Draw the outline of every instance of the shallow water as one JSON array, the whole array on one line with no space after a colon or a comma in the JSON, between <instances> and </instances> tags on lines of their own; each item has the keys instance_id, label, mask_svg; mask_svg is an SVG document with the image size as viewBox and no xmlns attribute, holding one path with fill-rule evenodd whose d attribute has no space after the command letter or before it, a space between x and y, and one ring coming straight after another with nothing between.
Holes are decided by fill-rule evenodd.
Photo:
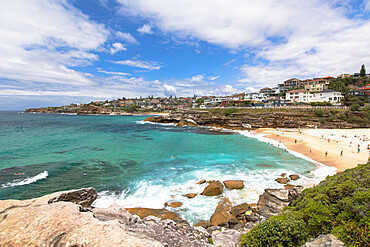
<instances>
[{"instance_id":1,"label":"shallow water","mask_svg":"<svg viewBox=\"0 0 370 247\"><path fill-rule=\"evenodd\" d=\"M165 202L176 201L183 201L183 206L177 209L171 209L187 220L194 222L208 219L217 205L219 198L198 196L193 199L189 199L181 195L191 192L201 192L206 185L195 185L201 179L214 180L241 179L245 181L245 189L236 191L225 191L225 195L235 203L248 202L256 202L259 196L265 188L283 188L274 181L282 172L289 174L295 173L303 177L293 183L307 185L320 179L326 171L321 171L317 175L317 166L311 162L295 156L281 149L256 139L238 134L228 134L208 131L207 129L188 127L181 128L170 125L143 123L144 116L99 116L48 114L29 114L17 112L0 112L0 178L0 199L26 199L44 195L52 192L92 186L99 192L99 197L94 205L98 207L106 207L115 202L121 205L129 207L139 206L143 207L162 208Z\"/></svg>"}]
</instances>

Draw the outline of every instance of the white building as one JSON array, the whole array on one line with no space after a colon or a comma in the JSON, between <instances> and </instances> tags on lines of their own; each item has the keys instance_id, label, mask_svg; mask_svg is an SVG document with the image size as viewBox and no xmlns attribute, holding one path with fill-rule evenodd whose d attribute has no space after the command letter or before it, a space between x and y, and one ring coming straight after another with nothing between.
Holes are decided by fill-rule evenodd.
<instances>
[{"instance_id":1,"label":"white building","mask_svg":"<svg viewBox=\"0 0 370 247\"><path fill-rule=\"evenodd\" d=\"M261 102L266 100L267 98L267 96L263 93L248 93L244 96L244 100L249 100L257 102Z\"/></svg>"},{"instance_id":2,"label":"white building","mask_svg":"<svg viewBox=\"0 0 370 247\"><path fill-rule=\"evenodd\" d=\"M307 103L314 102L314 95L307 91L303 89L298 89L296 90L292 90L286 93L286 95L285 99L290 101L293 102L302 102Z\"/></svg>"},{"instance_id":3,"label":"white building","mask_svg":"<svg viewBox=\"0 0 370 247\"><path fill-rule=\"evenodd\" d=\"M314 102L329 102L333 104L338 103L345 97L341 95L341 92L339 92L332 90L325 90L315 93L314 94Z\"/></svg>"}]
</instances>

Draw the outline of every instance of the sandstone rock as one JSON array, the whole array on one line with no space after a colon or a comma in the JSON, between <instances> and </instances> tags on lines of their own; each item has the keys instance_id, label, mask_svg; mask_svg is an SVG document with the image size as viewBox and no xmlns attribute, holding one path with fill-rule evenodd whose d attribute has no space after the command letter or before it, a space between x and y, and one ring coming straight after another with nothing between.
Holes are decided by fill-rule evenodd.
<instances>
[{"instance_id":1,"label":"sandstone rock","mask_svg":"<svg viewBox=\"0 0 370 247\"><path fill-rule=\"evenodd\" d=\"M225 231L212 233L212 239L215 246L230 247L235 247L239 246L239 238L241 237L241 233L235 230L227 230Z\"/></svg>"},{"instance_id":2,"label":"sandstone rock","mask_svg":"<svg viewBox=\"0 0 370 247\"><path fill-rule=\"evenodd\" d=\"M283 186L285 187L284 188L288 190L290 190L294 188L295 186L296 185L287 184Z\"/></svg>"},{"instance_id":3,"label":"sandstone rock","mask_svg":"<svg viewBox=\"0 0 370 247\"><path fill-rule=\"evenodd\" d=\"M116 204L112 204L109 208L92 208L93 216L101 221L117 220L121 223L123 224L135 219L137 220L133 215L128 212L125 208Z\"/></svg>"},{"instance_id":4,"label":"sandstone rock","mask_svg":"<svg viewBox=\"0 0 370 247\"><path fill-rule=\"evenodd\" d=\"M289 179L285 178L278 178L274 180L281 184L285 184L289 182Z\"/></svg>"},{"instance_id":5,"label":"sandstone rock","mask_svg":"<svg viewBox=\"0 0 370 247\"><path fill-rule=\"evenodd\" d=\"M293 175L289 175L290 179L292 180L296 180L300 178L300 176L296 174L291 174Z\"/></svg>"},{"instance_id":6,"label":"sandstone rock","mask_svg":"<svg viewBox=\"0 0 370 247\"><path fill-rule=\"evenodd\" d=\"M346 245L335 236L331 234L328 235L321 235L319 236L315 239L311 239L302 246L303 247L343 247Z\"/></svg>"},{"instance_id":7,"label":"sandstone rock","mask_svg":"<svg viewBox=\"0 0 370 247\"><path fill-rule=\"evenodd\" d=\"M97 197L97 193L95 189L93 188L83 188L85 189L73 190L69 191L60 193L55 197L50 199L48 202L49 204L61 201L68 202L72 202L80 205L85 208L91 207L91 204L95 201Z\"/></svg>"},{"instance_id":8,"label":"sandstone rock","mask_svg":"<svg viewBox=\"0 0 370 247\"><path fill-rule=\"evenodd\" d=\"M154 216L161 219L170 219L176 222L186 222L181 218L179 217L177 213L169 211L165 209L160 209L142 208L139 207L135 208L126 208L126 210L132 214L138 215L141 219L143 219L149 216Z\"/></svg>"},{"instance_id":9,"label":"sandstone rock","mask_svg":"<svg viewBox=\"0 0 370 247\"><path fill-rule=\"evenodd\" d=\"M244 188L244 182L241 180L228 180L223 182L226 188L231 189L240 189Z\"/></svg>"},{"instance_id":10,"label":"sandstone rock","mask_svg":"<svg viewBox=\"0 0 370 247\"><path fill-rule=\"evenodd\" d=\"M212 221L200 221L194 226L204 227L206 230L209 226L210 227L214 225L210 222Z\"/></svg>"},{"instance_id":11,"label":"sandstone rock","mask_svg":"<svg viewBox=\"0 0 370 247\"><path fill-rule=\"evenodd\" d=\"M188 198L193 198L198 194L196 193L191 193L183 195Z\"/></svg>"},{"instance_id":12,"label":"sandstone rock","mask_svg":"<svg viewBox=\"0 0 370 247\"><path fill-rule=\"evenodd\" d=\"M8 200L0 201L0 237L2 246L103 246L164 246L153 238L132 233L125 230L117 220L101 221L93 216L93 212L80 212L80 205L71 202L57 201L56 198L66 199L70 197L65 195L70 193L75 194L76 191L60 192L38 198L23 201L13 200Z\"/></svg>"},{"instance_id":13,"label":"sandstone rock","mask_svg":"<svg viewBox=\"0 0 370 247\"><path fill-rule=\"evenodd\" d=\"M284 177L286 176L286 173L283 173L279 176Z\"/></svg>"},{"instance_id":14,"label":"sandstone rock","mask_svg":"<svg viewBox=\"0 0 370 247\"><path fill-rule=\"evenodd\" d=\"M181 202L175 202L167 203L167 202L163 205L168 206L169 206L173 208L177 208L181 206L182 206L183 203Z\"/></svg>"},{"instance_id":15,"label":"sandstone rock","mask_svg":"<svg viewBox=\"0 0 370 247\"><path fill-rule=\"evenodd\" d=\"M202 184L206 182L207 181L203 179L203 180L198 181L197 184Z\"/></svg>"},{"instance_id":16,"label":"sandstone rock","mask_svg":"<svg viewBox=\"0 0 370 247\"><path fill-rule=\"evenodd\" d=\"M237 205L233 207L232 208L231 210L235 209L237 210L239 214L243 214L247 211L252 209L252 208L249 204L245 203L244 203Z\"/></svg>"},{"instance_id":17,"label":"sandstone rock","mask_svg":"<svg viewBox=\"0 0 370 247\"><path fill-rule=\"evenodd\" d=\"M221 202L220 201L215 211L211 217L210 222L215 226L223 226L228 227L228 222L231 217L231 216L229 213L229 212L231 208L231 203L227 198L223 198Z\"/></svg>"},{"instance_id":18,"label":"sandstone rock","mask_svg":"<svg viewBox=\"0 0 370 247\"><path fill-rule=\"evenodd\" d=\"M245 215L245 220L249 222L256 222L260 220L260 216L259 216L255 214L250 214L252 215Z\"/></svg>"},{"instance_id":19,"label":"sandstone rock","mask_svg":"<svg viewBox=\"0 0 370 247\"><path fill-rule=\"evenodd\" d=\"M291 190L283 189L265 189L265 191L259 198L257 205L258 210L258 214L267 218L281 213L284 207L289 205L293 201L297 199L301 194L303 187L301 186L297 186Z\"/></svg>"},{"instance_id":20,"label":"sandstone rock","mask_svg":"<svg viewBox=\"0 0 370 247\"><path fill-rule=\"evenodd\" d=\"M201 195L208 196L216 196L222 194L224 188L221 182L219 181L214 181L216 182L211 182L204 190L201 194Z\"/></svg>"}]
</instances>

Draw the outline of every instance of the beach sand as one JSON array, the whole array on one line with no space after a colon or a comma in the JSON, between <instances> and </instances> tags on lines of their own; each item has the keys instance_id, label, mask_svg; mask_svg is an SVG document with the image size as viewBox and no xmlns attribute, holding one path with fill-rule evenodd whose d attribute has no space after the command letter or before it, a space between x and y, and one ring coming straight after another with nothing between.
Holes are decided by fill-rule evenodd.
<instances>
[{"instance_id":1,"label":"beach sand","mask_svg":"<svg viewBox=\"0 0 370 247\"><path fill-rule=\"evenodd\" d=\"M367 163L370 150L367 149L370 142L370 129L289 129L265 129L267 128L254 131L255 134L262 134L267 138L279 141L289 149L302 154L316 161L326 165L336 167L338 172L357 166L357 164L362 164ZM360 151L358 153L358 145L359 145ZM343 149L343 155L340 154ZM327 151L327 157L325 154Z\"/></svg>"}]
</instances>

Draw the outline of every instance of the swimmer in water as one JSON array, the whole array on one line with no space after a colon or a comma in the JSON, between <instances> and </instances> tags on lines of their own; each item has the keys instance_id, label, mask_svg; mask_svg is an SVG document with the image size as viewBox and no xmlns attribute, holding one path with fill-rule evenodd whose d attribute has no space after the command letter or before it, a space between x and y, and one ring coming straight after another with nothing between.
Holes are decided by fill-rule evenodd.
<instances>
[{"instance_id":1,"label":"swimmer in water","mask_svg":"<svg viewBox=\"0 0 370 247\"><path fill-rule=\"evenodd\" d=\"M178 156L170 156L173 158L178 158Z\"/></svg>"},{"instance_id":2,"label":"swimmer in water","mask_svg":"<svg viewBox=\"0 0 370 247\"><path fill-rule=\"evenodd\" d=\"M85 172L82 174L85 176L88 174Z\"/></svg>"}]
</instances>

